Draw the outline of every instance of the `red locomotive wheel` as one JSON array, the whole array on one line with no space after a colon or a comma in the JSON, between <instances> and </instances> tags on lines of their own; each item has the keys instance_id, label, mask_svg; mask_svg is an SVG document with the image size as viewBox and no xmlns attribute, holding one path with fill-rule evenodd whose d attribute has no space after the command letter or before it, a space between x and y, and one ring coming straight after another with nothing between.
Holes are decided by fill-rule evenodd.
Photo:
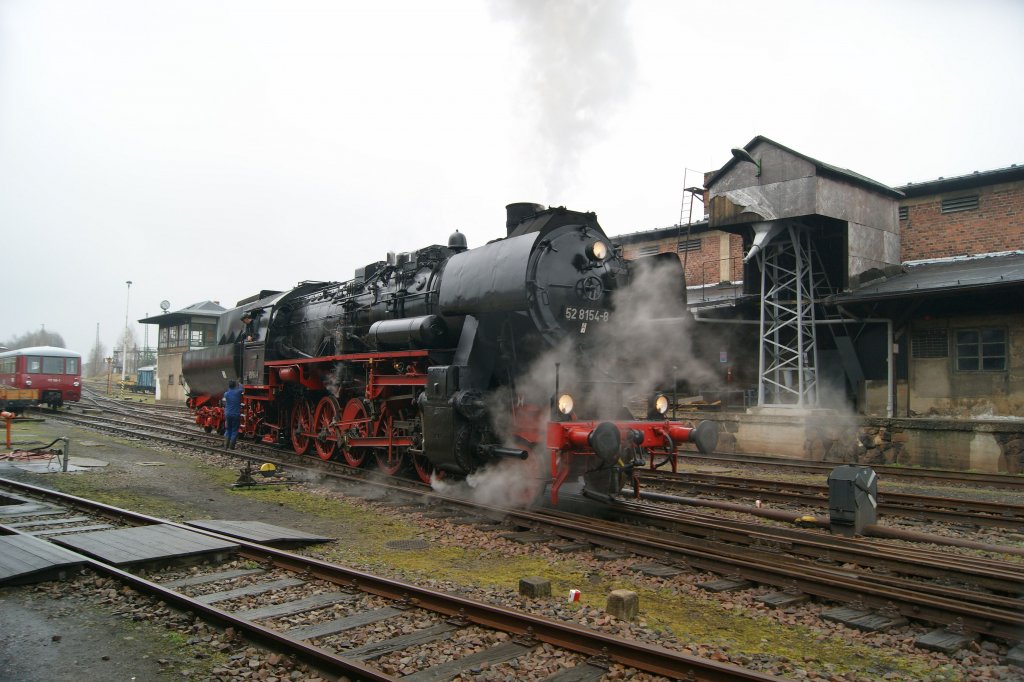
<instances>
[{"instance_id":1,"label":"red locomotive wheel","mask_svg":"<svg viewBox=\"0 0 1024 682\"><path fill-rule=\"evenodd\" d=\"M390 476L396 475L402 470L404 462L406 448L394 446L389 448L377 449L376 454L377 466L380 471ZM389 413L384 421L385 437L389 434L400 435L395 433L392 424L392 419Z\"/></svg>"},{"instance_id":2,"label":"red locomotive wheel","mask_svg":"<svg viewBox=\"0 0 1024 682\"><path fill-rule=\"evenodd\" d=\"M435 477L440 480L444 478L444 472L436 470L431 462L426 457L419 455L413 455L412 458L413 467L421 481L430 486L432 477Z\"/></svg>"},{"instance_id":3,"label":"red locomotive wheel","mask_svg":"<svg viewBox=\"0 0 1024 682\"><path fill-rule=\"evenodd\" d=\"M313 431L316 437L315 448L320 458L324 460L329 460L333 457L338 446L336 427L340 408L338 401L332 396L324 396L319 402L316 408L313 422L314 426Z\"/></svg>"},{"instance_id":4,"label":"red locomotive wheel","mask_svg":"<svg viewBox=\"0 0 1024 682\"><path fill-rule=\"evenodd\" d=\"M300 400L295 405L292 412L291 427L291 441L295 452L300 455L304 455L308 452L311 440L310 434L312 430L313 420L313 408L308 400Z\"/></svg>"},{"instance_id":5,"label":"red locomotive wheel","mask_svg":"<svg viewBox=\"0 0 1024 682\"><path fill-rule=\"evenodd\" d=\"M346 404L342 418L342 428L345 436L355 438L367 437L369 433L369 427L368 414L362 400L358 398L352 398ZM342 455L345 462L351 467L358 468L364 465L367 452L367 448L355 447L349 445L346 440L342 447Z\"/></svg>"}]
</instances>

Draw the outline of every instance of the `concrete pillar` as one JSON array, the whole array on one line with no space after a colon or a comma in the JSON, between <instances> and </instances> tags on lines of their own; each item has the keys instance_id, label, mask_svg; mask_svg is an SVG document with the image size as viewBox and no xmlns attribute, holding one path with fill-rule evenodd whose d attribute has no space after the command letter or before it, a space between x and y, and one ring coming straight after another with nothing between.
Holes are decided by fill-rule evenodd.
<instances>
[{"instance_id":1,"label":"concrete pillar","mask_svg":"<svg viewBox=\"0 0 1024 682\"><path fill-rule=\"evenodd\" d=\"M637 593L629 590L620 589L612 591L608 597L606 609L607 613L621 620L630 621L637 617L639 610L639 601Z\"/></svg>"}]
</instances>

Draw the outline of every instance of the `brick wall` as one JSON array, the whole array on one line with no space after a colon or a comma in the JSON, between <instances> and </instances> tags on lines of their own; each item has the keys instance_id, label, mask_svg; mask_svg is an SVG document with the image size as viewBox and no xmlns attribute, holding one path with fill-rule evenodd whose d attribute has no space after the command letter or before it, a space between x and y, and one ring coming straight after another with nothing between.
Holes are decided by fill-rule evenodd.
<instances>
[{"instance_id":1,"label":"brick wall","mask_svg":"<svg viewBox=\"0 0 1024 682\"><path fill-rule=\"evenodd\" d=\"M686 267L686 281L688 286L717 284L724 280L734 282L742 280L742 239L737 235L731 235L718 231L712 231L689 235L690 242L700 240L700 248L690 250L688 254L678 253L681 264L685 259ZM672 253L677 251L677 244L687 241L685 226L680 235L623 245L623 254L626 259L631 260L651 254L644 250L658 246L658 253ZM727 242L727 246L723 249L723 236Z\"/></svg>"},{"instance_id":2,"label":"brick wall","mask_svg":"<svg viewBox=\"0 0 1024 682\"><path fill-rule=\"evenodd\" d=\"M907 198L901 202L901 210L905 207L907 218L900 220L902 261L986 253L1024 249L1024 182L1011 182L961 191ZM978 196L978 208L948 213L941 213L942 199Z\"/></svg>"}]
</instances>

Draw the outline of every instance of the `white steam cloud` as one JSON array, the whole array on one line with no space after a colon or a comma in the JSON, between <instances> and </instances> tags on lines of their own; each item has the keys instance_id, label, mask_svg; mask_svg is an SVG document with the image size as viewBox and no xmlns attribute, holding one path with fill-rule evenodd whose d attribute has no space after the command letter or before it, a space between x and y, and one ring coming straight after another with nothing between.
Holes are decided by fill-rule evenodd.
<instances>
[{"instance_id":1,"label":"white steam cloud","mask_svg":"<svg viewBox=\"0 0 1024 682\"><path fill-rule=\"evenodd\" d=\"M534 122L542 148L538 150L543 159L548 196L560 196L576 172L585 149L605 131L614 115L631 96L636 76L636 59L632 37L627 25L629 3L625 1L575 0L492 0L494 16L515 26L525 61L522 102Z\"/></svg>"},{"instance_id":2,"label":"white steam cloud","mask_svg":"<svg viewBox=\"0 0 1024 682\"><path fill-rule=\"evenodd\" d=\"M719 376L694 350L693 336L698 325L681 309L679 267L654 267L640 261L634 264L631 284L615 293L615 308L609 321L589 323L590 344L583 354L585 363L575 362L581 354L573 334L560 344L540 354L516 380L515 395L505 390L489 395L488 412L495 417L495 428L506 447L526 447L514 437L509 405L533 404L543 408L538 436L541 444L530 452L528 460L503 459L458 482L432 481L433 488L441 493L499 507L526 507L538 501L550 476L550 454L543 445L547 426L547 404L555 389L556 362L562 390L571 389L583 381L599 382L586 397L574 391L581 416L588 419L609 420L631 419L625 406L628 400L649 396L657 389L669 389L675 377L692 385L719 385Z\"/></svg>"}]
</instances>

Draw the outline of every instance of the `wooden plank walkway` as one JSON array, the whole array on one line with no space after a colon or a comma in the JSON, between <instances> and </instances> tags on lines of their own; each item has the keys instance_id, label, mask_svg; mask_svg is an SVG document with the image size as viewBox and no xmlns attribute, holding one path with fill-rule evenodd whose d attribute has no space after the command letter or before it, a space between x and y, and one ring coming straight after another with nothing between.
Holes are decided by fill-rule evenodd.
<instances>
[{"instance_id":1,"label":"wooden plank walkway","mask_svg":"<svg viewBox=\"0 0 1024 682\"><path fill-rule=\"evenodd\" d=\"M114 565L119 566L174 559L236 550L238 545L170 525L156 524L150 525L59 536L52 538L54 542Z\"/></svg>"},{"instance_id":2,"label":"wooden plank walkway","mask_svg":"<svg viewBox=\"0 0 1024 682\"><path fill-rule=\"evenodd\" d=\"M335 538L320 536L296 530L256 521L221 520L213 519L211 520L194 520L185 522L186 525L261 544L280 546L310 544L335 541Z\"/></svg>"},{"instance_id":3,"label":"wooden plank walkway","mask_svg":"<svg viewBox=\"0 0 1024 682\"><path fill-rule=\"evenodd\" d=\"M43 581L64 576L70 568L86 563L86 558L45 541L30 536L20 535L0 536L0 585L9 584L26 584Z\"/></svg>"}]
</instances>

